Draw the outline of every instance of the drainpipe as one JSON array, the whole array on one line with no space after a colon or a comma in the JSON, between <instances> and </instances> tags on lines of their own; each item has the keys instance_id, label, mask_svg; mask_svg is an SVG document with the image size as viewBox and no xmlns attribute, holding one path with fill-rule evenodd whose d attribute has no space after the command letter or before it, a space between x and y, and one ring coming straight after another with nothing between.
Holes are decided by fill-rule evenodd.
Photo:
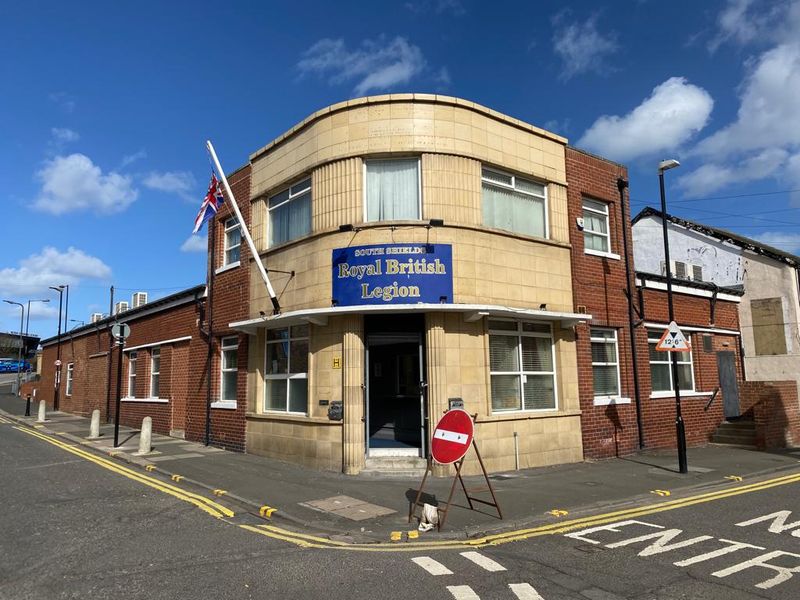
<instances>
[{"instance_id":1,"label":"drainpipe","mask_svg":"<svg viewBox=\"0 0 800 600\"><path fill-rule=\"evenodd\" d=\"M634 389L637 428L639 448L643 449L645 445L642 418L640 390L638 371L637 348L635 330L634 311L631 278L631 267L629 259L629 253L628 230L627 226L628 220L625 209L625 196L624 191L629 185L628 181L620 177L616 180L619 192L622 223L624 258L626 277L628 312Z\"/></svg>"}]
</instances>

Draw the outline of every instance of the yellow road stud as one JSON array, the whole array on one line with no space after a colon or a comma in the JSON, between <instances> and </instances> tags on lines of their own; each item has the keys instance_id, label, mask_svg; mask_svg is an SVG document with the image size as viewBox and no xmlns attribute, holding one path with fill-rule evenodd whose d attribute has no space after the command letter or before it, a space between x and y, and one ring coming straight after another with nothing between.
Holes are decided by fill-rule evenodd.
<instances>
[{"instance_id":1,"label":"yellow road stud","mask_svg":"<svg viewBox=\"0 0 800 600\"><path fill-rule=\"evenodd\" d=\"M407 537L410 541L410 539L415 539L419 538L419 531L415 530L412 530L407 532Z\"/></svg>"},{"instance_id":2,"label":"yellow road stud","mask_svg":"<svg viewBox=\"0 0 800 600\"><path fill-rule=\"evenodd\" d=\"M171 477L172 480L176 482L180 482L184 477L176 474L173 474Z\"/></svg>"},{"instance_id":3,"label":"yellow road stud","mask_svg":"<svg viewBox=\"0 0 800 600\"><path fill-rule=\"evenodd\" d=\"M726 479L737 482L741 482L743 479L743 477L734 475L724 476L725 480Z\"/></svg>"},{"instance_id":4,"label":"yellow road stud","mask_svg":"<svg viewBox=\"0 0 800 600\"><path fill-rule=\"evenodd\" d=\"M390 535L390 540L393 541L400 541L402 538L402 532L398 531L392 531Z\"/></svg>"},{"instance_id":5,"label":"yellow road stud","mask_svg":"<svg viewBox=\"0 0 800 600\"><path fill-rule=\"evenodd\" d=\"M263 517L267 518L271 518L272 514L277 511L277 508L275 508L265 505L264 505L260 507L259 514Z\"/></svg>"},{"instance_id":6,"label":"yellow road stud","mask_svg":"<svg viewBox=\"0 0 800 600\"><path fill-rule=\"evenodd\" d=\"M565 516L569 514L568 511L560 509L555 509L547 512L549 514L556 517L560 517Z\"/></svg>"},{"instance_id":7,"label":"yellow road stud","mask_svg":"<svg viewBox=\"0 0 800 600\"><path fill-rule=\"evenodd\" d=\"M213 492L214 495L220 497L226 494L227 492L226 490L220 489L214 489Z\"/></svg>"},{"instance_id":8,"label":"yellow road stud","mask_svg":"<svg viewBox=\"0 0 800 600\"><path fill-rule=\"evenodd\" d=\"M671 494L671 492L667 490L655 489L657 490L651 490L651 493L660 496L664 497L672 495Z\"/></svg>"},{"instance_id":9,"label":"yellow road stud","mask_svg":"<svg viewBox=\"0 0 800 600\"><path fill-rule=\"evenodd\" d=\"M146 471L151 472L156 470L156 466L154 465L146 465L145 468Z\"/></svg>"}]
</instances>

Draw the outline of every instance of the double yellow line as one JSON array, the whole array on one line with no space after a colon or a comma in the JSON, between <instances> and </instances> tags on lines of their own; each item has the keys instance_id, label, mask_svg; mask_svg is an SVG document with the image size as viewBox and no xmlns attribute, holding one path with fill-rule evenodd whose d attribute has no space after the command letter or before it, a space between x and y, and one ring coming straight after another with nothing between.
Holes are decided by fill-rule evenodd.
<instances>
[{"instance_id":1,"label":"double yellow line","mask_svg":"<svg viewBox=\"0 0 800 600\"><path fill-rule=\"evenodd\" d=\"M2 416L0 416L0 423L5 424L11 424L11 421Z\"/></svg>"},{"instance_id":2,"label":"double yellow line","mask_svg":"<svg viewBox=\"0 0 800 600\"><path fill-rule=\"evenodd\" d=\"M240 525L244 529L275 539L290 542L302 547L371 552L414 552L424 550L444 550L496 546L541 536L561 534L576 530L667 511L719 500L739 495L761 491L778 486L800 483L800 473L794 474L736 487L692 496L676 500L564 521L467 540L437 540L422 542L392 543L350 543L294 532L269 525L250 526Z\"/></svg>"},{"instance_id":3,"label":"double yellow line","mask_svg":"<svg viewBox=\"0 0 800 600\"><path fill-rule=\"evenodd\" d=\"M44 441L105 468L111 471L192 504L210 515L219 518L234 516L234 512L228 508L214 501L130 469L110 460L99 457L89 452L62 442L42 433L24 427L14 426L15 429Z\"/></svg>"}]
</instances>

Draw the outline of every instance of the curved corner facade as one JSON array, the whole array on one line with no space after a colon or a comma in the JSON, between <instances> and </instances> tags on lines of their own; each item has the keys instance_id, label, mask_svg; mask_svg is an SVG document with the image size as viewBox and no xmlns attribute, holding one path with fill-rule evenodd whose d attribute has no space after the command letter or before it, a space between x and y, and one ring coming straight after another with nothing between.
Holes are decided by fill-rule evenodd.
<instances>
[{"instance_id":1,"label":"curved corner facade","mask_svg":"<svg viewBox=\"0 0 800 600\"><path fill-rule=\"evenodd\" d=\"M476 417L476 436L488 470L497 471L576 461L583 459L574 324L591 317L573 312L564 139L499 113L456 98L411 94L363 98L335 105L318 112L251 156L251 232L282 307L276 315L254 261L249 263L249 318L231 326L249 334L246 441L248 451L324 469L354 474L366 470L387 470L424 461L434 425L448 407L461 406ZM466 472L476 472L479 466L468 458Z\"/></svg>"}]
</instances>

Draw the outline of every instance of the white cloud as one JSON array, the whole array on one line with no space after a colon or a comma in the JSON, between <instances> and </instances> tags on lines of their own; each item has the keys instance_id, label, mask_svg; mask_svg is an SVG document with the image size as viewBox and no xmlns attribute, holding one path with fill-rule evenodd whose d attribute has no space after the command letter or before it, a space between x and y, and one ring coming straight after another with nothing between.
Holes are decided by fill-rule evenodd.
<instances>
[{"instance_id":1,"label":"white cloud","mask_svg":"<svg viewBox=\"0 0 800 600\"><path fill-rule=\"evenodd\" d=\"M778 175L786 162L789 155L785 150L778 148L771 148L761 152L733 165L711 163L705 164L689 174L679 177L676 185L689 195L705 195L734 184L754 181Z\"/></svg>"},{"instance_id":2,"label":"white cloud","mask_svg":"<svg viewBox=\"0 0 800 600\"><path fill-rule=\"evenodd\" d=\"M795 233L769 231L754 236L754 238L766 244L787 252L796 253L800 250L800 234Z\"/></svg>"},{"instance_id":3,"label":"white cloud","mask_svg":"<svg viewBox=\"0 0 800 600\"><path fill-rule=\"evenodd\" d=\"M736 120L699 143L696 151L702 155L718 157L744 151L780 146L800 144L800 112L797 100L800 96L800 41L780 45L764 53L756 60L752 69L743 82L741 100Z\"/></svg>"},{"instance_id":4,"label":"white cloud","mask_svg":"<svg viewBox=\"0 0 800 600\"><path fill-rule=\"evenodd\" d=\"M592 16L583 22L565 23L567 12L561 12L553 20L555 27L553 35L553 50L562 60L563 68L559 76L561 80L566 81L578 74L592 72L605 75L613 69L607 64L607 58L619 50L615 33L602 34L597 27L597 15Z\"/></svg>"},{"instance_id":5,"label":"white cloud","mask_svg":"<svg viewBox=\"0 0 800 600\"><path fill-rule=\"evenodd\" d=\"M605 115L598 118L576 144L618 161L625 161L635 158L673 150L688 140L706 125L713 106L713 98L703 89L689 83L683 77L672 77L655 88L649 97L629 113L621 117Z\"/></svg>"},{"instance_id":6,"label":"white cloud","mask_svg":"<svg viewBox=\"0 0 800 600\"><path fill-rule=\"evenodd\" d=\"M147 152L143 149L132 154L123 156L122 160L120 164L120 169L124 168L137 161L143 159L147 157Z\"/></svg>"},{"instance_id":7,"label":"white cloud","mask_svg":"<svg viewBox=\"0 0 800 600\"><path fill-rule=\"evenodd\" d=\"M717 17L717 31L708 44L709 51L713 53L723 44L730 43L742 46L762 42L774 43L782 40L788 40L797 35L797 27L800 23L800 1L795 0L775 2L768 4L755 0L729 0Z\"/></svg>"},{"instance_id":8,"label":"white cloud","mask_svg":"<svg viewBox=\"0 0 800 600\"><path fill-rule=\"evenodd\" d=\"M79 134L73 130L66 128L51 128L51 134L55 142L64 143L68 143L77 141L81 138Z\"/></svg>"},{"instance_id":9,"label":"white cloud","mask_svg":"<svg viewBox=\"0 0 800 600\"><path fill-rule=\"evenodd\" d=\"M148 188L164 192L176 194L182 198L189 200L195 199L192 191L196 184L194 176L191 172L183 171L170 171L161 173L157 172L150 172L142 182Z\"/></svg>"},{"instance_id":10,"label":"white cloud","mask_svg":"<svg viewBox=\"0 0 800 600\"><path fill-rule=\"evenodd\" d=\"M382 37L375 40L364 40L360 48L349 50L342 39L334 39L326 38L319 41L306 51L297 66L301 74L315 74L328 77L331 84L337 84L355 81L354 93L361 96L372 90L385 90L401 84L407 84L415 77L423 73L427 64L420 49L405 38L399 36L388 42Z\"/></svg>"},{"instance_id":11,"label":"white cloud","mask_svg":"<svg viewBox=\"0 0 800 600\"><path fill-rule=\"evenodd\" d=\"M32 255L22 260L17 268L9 267L0 269L0 294L19 296L49 294L49 286L66 284L74 285L85 279L108 279L111 275L111 269L100 259L87 254L81 250L70 246L64 253L53 247L46 246L40 253Z\"/></svg>"},{"instance_id":12,"label":"white cloud","mask_svg":"<svg viewBox=\"0 0 800 600\"><path fill-rule=\"evenodd\" d=\"M66 156L58 156L45 162L44 167L36 174L43 186L33 205L36 209L56 215L83 210L92 210L99 213L112 213L122 211L137 199L138 191L132 187L131 178L112 171L106 174L85 155L76 153Z\"/></svg>"},{"instance_id":13,"label":"white cloud","mask_svg":"<svg viewBox=\"0 0 800 600\"><path fill-rule=\"evenodd\" d=\"M206 252L208 249L208 241L207 236L204 236L193 234L183 242L180 248L181 252Z\"/></svg>"}]
</instances>

